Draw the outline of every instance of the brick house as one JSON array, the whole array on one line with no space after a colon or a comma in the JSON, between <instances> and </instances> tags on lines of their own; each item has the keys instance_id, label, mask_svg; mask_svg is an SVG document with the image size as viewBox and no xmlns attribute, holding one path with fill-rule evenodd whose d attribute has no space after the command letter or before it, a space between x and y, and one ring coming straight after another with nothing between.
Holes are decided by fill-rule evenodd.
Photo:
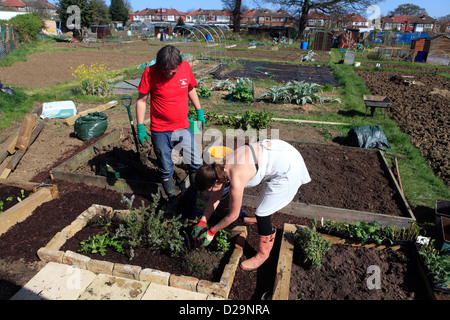
<instances>
[{"instance_id":1,"label":"brick house","mask_svg":"<svg viewBox=\"0 0 450 320\"><path fill-rule=\"evenodd\" d=\"M226 9L220 10L211 10L199 9L192 12L186 13L186 22L199 23L205 23L224 24L228 24L226 25L232 24L232 15L231 11Z\"/></svg>"},{"instance_id":2,"label":"brick house","mask_svg":"<svg viewBox=\"0 0 450 320\"><path fill-rule=\"evenodd\" d=\"M20 0L4 0L2 1L0 0L0 7L5 7L11 10L16 11L26 11L26 7L27 7L26 3Z\"/></svg>"},{"instance_id":3,"label":"brick house","mask_svg":"<svg viewBox=\"0 0 450 320\"><path fill-rule=\"evenodd\" d=\"M320 11L315 10L310 12L309 11L307 18L308 18L307 22L307 26L306 29L321 29L325 27L330 27L331 22L331 18L322 12Z\"/></svg>"},{"instance_id":4,"label":"brick house","mask_svg":"<svg viewBox=\"0 0 450 320\"><path fill-rule=\"evenodd\" d=\"M261 9L251 9L241 14L241 24L258 24L264 26L294 26L294 18L286 11L281 9L277 10Z\"/></svg>"},{"instance_id":5,"label":"brick house","mask_svg":"<svg viewBox=\"0 0 450 320\"><path fill-rule=\"evenodd\" d=\"M186 19L186 14L182 13L175 9L170 8L170 9L166 8L150 9L147 8L133 13L132 16L133 17L132 21L145 21L150 22L154 21L173 22L177 22L180 17L184 20Z\"/></svg>"},{"instance_id":6,"label":"brick house","mask_svg":"<svg viewBox=\"0 0 450 320\"><path fill-rule=\"evenodd\" d=\"M337 20L337 26L341 28L348 29L361 29L368 28L369 26L369 21L360 15L355 13L354 13L344 16L344 17Z\"/></svg>"},{"instance_id":7,"label":"brick house","mask_svg":"<svg viewBox=\"0 0 450 320\"><path fill-rule=\"evenodd\" d=\"M428 32L435 31L436 20L426 15L392 15L381 18L381 27L383 31L388 31L411 32Z\"/></svg>"}]
</instances>

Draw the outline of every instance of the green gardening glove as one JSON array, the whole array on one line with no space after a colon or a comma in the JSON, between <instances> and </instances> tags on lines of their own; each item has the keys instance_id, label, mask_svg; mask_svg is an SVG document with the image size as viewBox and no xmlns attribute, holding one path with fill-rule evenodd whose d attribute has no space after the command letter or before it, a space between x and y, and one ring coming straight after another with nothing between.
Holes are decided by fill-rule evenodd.
<instances>
[{"instance_id":1,"label":"green gardening glove","mask_svg":"<svg viewBox=\"0 0 450 320\"><path fill-rule=\"evenodd\" d=\"M205 239L202 245L204 247L208 246L210 244L214 237L217 232L216 230L216 232L212 230L212 227L209 229L200 236L200 239L203 238Z\"/></svg>"},{"instance_id":2,"label":"green gardening glove","mask_svg":"<svg viewBox=\"0 0 450 320\"><path fill-rule=\"evenodd\" d=\"M146 131L144 123L142 123L137 125L138 139L142 146L145 146L145 141L149 142L149 137Z\"/></svg>"},{"instance_id":3,"label":"green gardening glove","mask_svg":"<svg viewBox=\"0 0 450 320\"><path fill-rule=\"evenodd\" d=\"M198 237L203 229L206 228L206 221L200 220L200 222L194 227L192 232L191 233L192 238L194 238L194 239Z\"/></svg>"},{"instance_id":4,"label":"green gardening glove","mask_svg":"<svg viewBox=\"0 0 450 320\"><path fill-rule=\"evenodd\" d=\"M196 109L197 117L197 121L201 121L204 128L205 124L204 111L203 109Z\"/></svg>"}]
</instances>

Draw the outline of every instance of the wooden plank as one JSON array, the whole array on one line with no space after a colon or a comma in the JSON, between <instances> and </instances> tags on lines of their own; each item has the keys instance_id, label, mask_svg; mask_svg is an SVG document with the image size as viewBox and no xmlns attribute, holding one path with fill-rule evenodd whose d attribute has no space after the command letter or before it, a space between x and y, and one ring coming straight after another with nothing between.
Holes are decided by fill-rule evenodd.
<instances>
[{"instance_id":1,"label":"wooden plank","mask_svg":"<svg viewBox=\"0 0 450 320\"><path fill-rule=\"evenodd\" d=\"M319 220L323 218L326 219L336 221L353 223L357 221L371 222L378 221L384 226L396 226L400 228L409 227L414 220L410 218L404 217L393 216L382 214L353 210L316 205L297 202L292 202L278 211L280 212L296 216ZM243 203L244 206L257 207L259 197L244 194Z\"/></svg>"},{"instance_id":2,"label":"wooden plank","mask_svg":"<svg viewBox=\"0 0 450 320\"><path fill-rule=\"evenodd\" d=\"M35 115L32 115L28 113L26 115L25 113L19 132L17 140L15 147L18 149L22 150L26 150L28 148L33 130L36 124L36 119Z\"/></svg>"},{"instance_id":3,"label":"wooden plank","mask_svg":"<svg viewBox=\"0 0 450 320\"><path fill-rule=\"evenodd\" d=\"M84 111L80 112L76 115L65 119L65 123L68 125L73 125L77 119L78 118L87 115L88 113L95 112L100 112L108 109L113 107L117 105L119 103L116 101L111 101L107 103Z\"/></svg>"},{"instance_id":4,"label":"wooden plank","mask_svg":"<svg viewBox=\"0 0 450 320\"><path fill-rule=\"evenodd\" d=\"M19 133L20 132L17 132L11 136L11 139L9 144L7 148L8 153L10 154L14 154L16 150L16 146L17 140Z\"/></svg>"},{"instance_id":5,"label":"wooden plank","mask_svg":"<svg viewBox=\"0 0 450 320\"><path fill-rule=\"evenodd\" d=\"M0 215L0 235L1 235L11 228L14 225L24 220L33 213L34 209L35 209L43 203L52 200L53 196L52 191L48 188L41 188L35 193L31 195L11 208L7 210Z\"/></svg>"},{"instance_id":6,"label":"wooden plank","mask_svg":"<svg viewBox=\"0 0 450 320\"><path fill-rule=\"evenodd\" d=\"M295 225L291 224L284 224L282 240L280 247L279 256L274 286L273 300L289 300L289 295L290 281L294 247L294 235L297 229Z\"/></svg>"},{"instance_id":7,"label":"wooden plank","mask_svg":"<svg viewBox=\"0 0 450 320\"><path fill-rule=\"evenodd\" d=\"M17 165L23 156L26 152L26 150L20 149L14 154L14 155L10 161L7 166L8 169L13 170L14 170ZM27 145L31 145L34 142L41 131L45 125L45 122L39 122L35 129L33 131L30 137L29 144Z\"/></svg>"}]
</instances>

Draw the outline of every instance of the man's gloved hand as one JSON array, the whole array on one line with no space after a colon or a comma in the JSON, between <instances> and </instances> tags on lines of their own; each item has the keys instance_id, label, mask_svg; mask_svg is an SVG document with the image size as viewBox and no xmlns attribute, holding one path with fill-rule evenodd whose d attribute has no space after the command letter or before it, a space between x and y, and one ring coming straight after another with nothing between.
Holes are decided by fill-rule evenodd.
<instances>
[{"instance_id":1,"label":"man's gloved hand","mask_svg":"<svg viewBox=\"0 0 450 320\"><path fill-rule=\"evenodd\" d=\"M204 111L203 109L196 109L197 117L197 121L201 121L204 128L205 124Z\"/></svg>"},{"instance_id":2,"label":"man's gloved hand","mask_svg":"<svg viewBox=\"0 0 450 320\"><path fill-rule=\"evenodd\" d=\"M146 131L144 123L140 123L142 124L137 124L138 139L142 146L145 146L145 141L149 142L149 137Z\"/></svg>"},{"instance_id":3,"label":"man's gloved hand","mask_svg":"<svg viewBox=\"0 0 450 320\"><path fill-rule=\"evenodd\" d=\"M192 232L191 233L192 238L197 238L200 234L203 229L206 228L206 221L200 220L200 222L194 227Z\"/></svg>"},{"instance_id":4,"label":"man's gloved hand","mask_svg":"<svg viewBox=\"0 0 450 320\"><path fill-rule=\"evenodd\" d=\"M214 237L217 232L218 231L213 231L211 226L211 228L209 229L200 236L200 238L205 238L205 239L202 245L204 247L208 246L210 244Z\"/></svg>"}]
</instances>

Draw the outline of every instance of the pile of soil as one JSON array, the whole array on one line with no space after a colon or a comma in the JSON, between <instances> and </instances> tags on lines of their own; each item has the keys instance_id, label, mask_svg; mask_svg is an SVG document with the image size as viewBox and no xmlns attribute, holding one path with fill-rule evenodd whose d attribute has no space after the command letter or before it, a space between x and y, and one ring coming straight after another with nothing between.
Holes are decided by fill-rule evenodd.
<instances>
[{"instance_id":1,"label":"pile of soil","mask_svg":"<svg viewBox=\"0 0 450 320\"><path fill-rule=\"evenodd\" d=\"M426 159L428 164L445 183L450 186L450 138L449 134L450 120L450 94L449 89L450 81L440 76L429 74L422 74L414 76L415 84L409 86L402 82L394 81L399 76L411 76L411 73L393 72L377 72L361 70L354 70L358 75L362 77L368 90L374 95L387 96L392 102L387 110L389 117L395 121L401 129L410 137L412 142L421 152L422 156Z\"/></svg>"},{"instance_id":2,"label":"pile of soil","mask_svg":"<svg viewBox=\"0 0 450 320\"><path fill-rule=\"evenodd\" d=\"M294 260L292 265L289 296L289 300L423 300L430 299L426 290L425 281L420 275L420 271L411 248L402 248L396 251L390 249L380 250L371 249L364 247L354 247L343 244L334 244L326 254L319 269L305 265L299 258L299 253L294 248ZM379 267L380 273L380 288L375 287L376 281L368 278L375 274L368 271L369 266Z\"/></svg>"}]
</instances>

